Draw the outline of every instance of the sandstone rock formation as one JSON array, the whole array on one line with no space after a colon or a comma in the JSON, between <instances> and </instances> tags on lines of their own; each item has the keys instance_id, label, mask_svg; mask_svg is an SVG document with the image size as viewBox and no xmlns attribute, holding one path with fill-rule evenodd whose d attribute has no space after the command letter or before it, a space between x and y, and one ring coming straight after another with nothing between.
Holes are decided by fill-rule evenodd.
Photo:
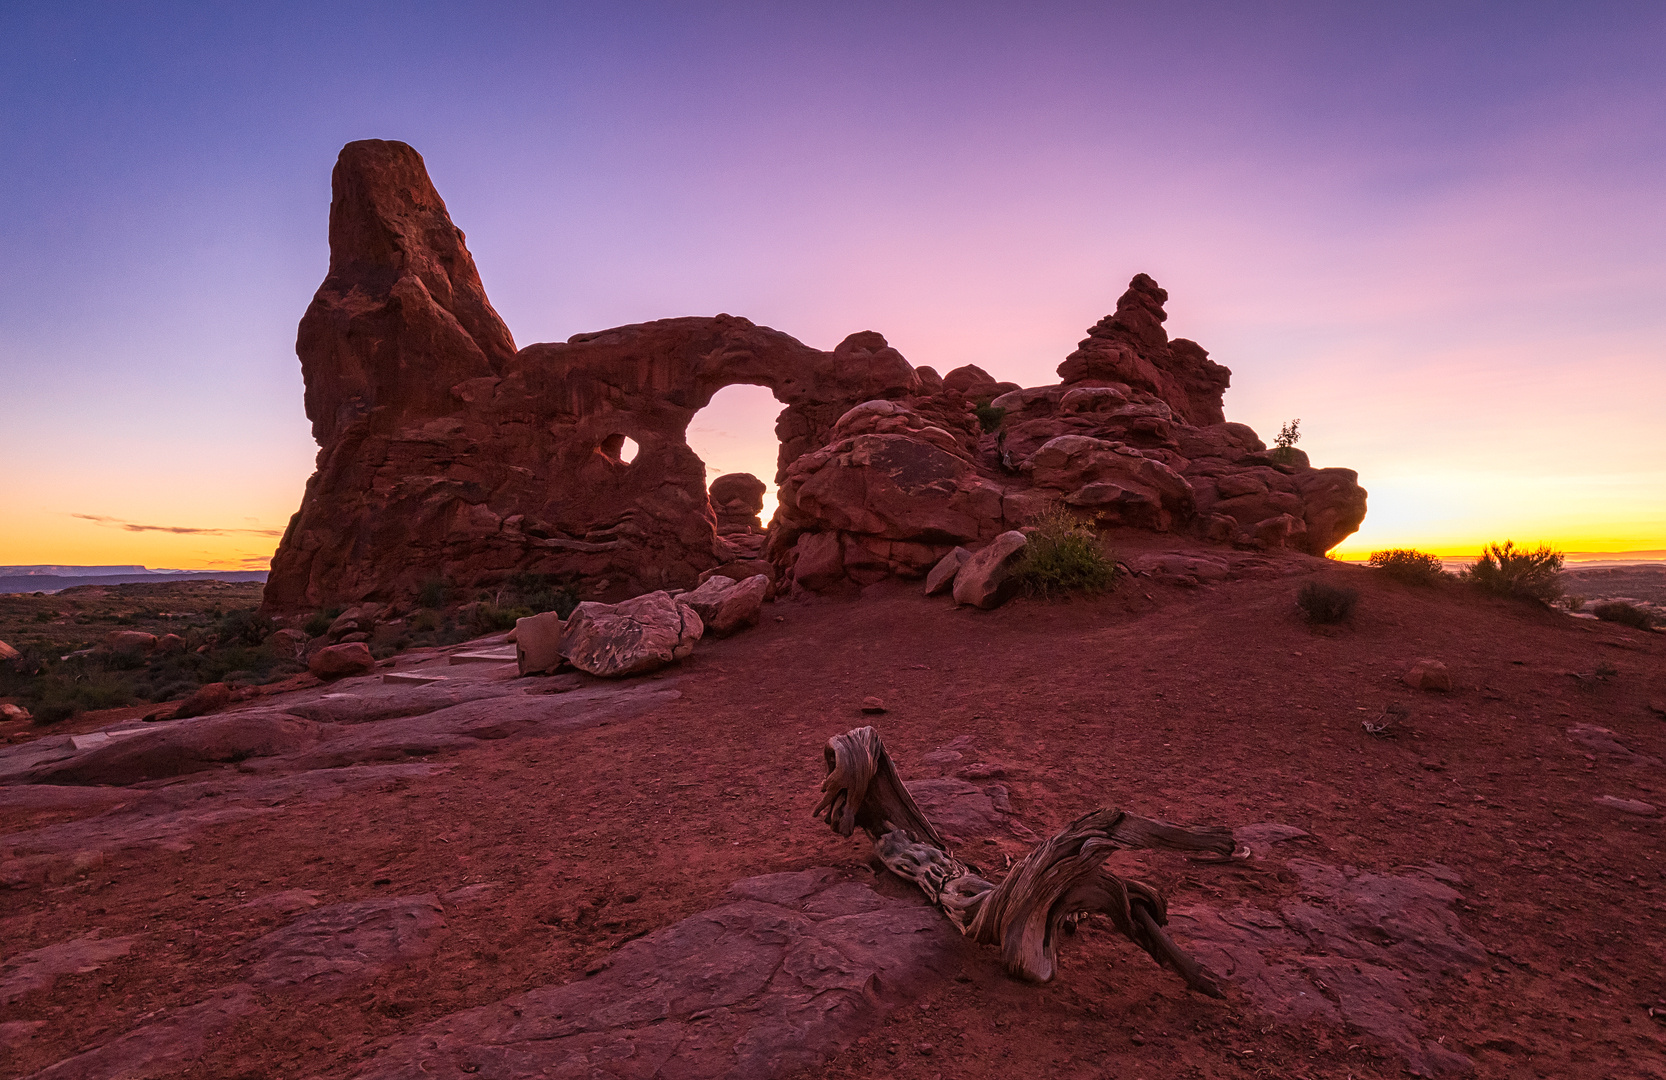
<instances>
[{"instance_id":1,"label":"sandstone rock formation","mask_svg":"<svg viewBox=\"0 0 1666 1080\"><path fill-rule=\"evenodd\" d=\"M695 584L704 570L769 558L773 582L819 590L925 573L956 545L981 546L1059 500L1104 525L1190 531L1227 544L1323 553L1360 525L1366 498L1350 469L1313 469L1301 452L1275 457L1247 426L1225 422L1221 401L1230 373L1193 342L1166 336L1165 292L1143 273L1059 369L1061 384L1024 389L968 364L944 375L912 366L875 331L854 333L828 353L736 316L665 319L519 348L489 303L471 256L413 148L374 139L345 146L333 175L330 270L302 321L297 343L319 455L317 470L273 560L265 607L280 614L338 604L403 605L433 581L468 591L534 573L568 580L584 599L611 600ZM777 421L779 508L765 538L757 519L763 484L745 473L719 477L707 493L703 465L685 442L687 423L721 388L739 383L767 386L785 406ZM1006 412L997 432L984 432L977 405L988 402ZM620 454L627 437L640 447L629 463Z\"/></svg>"}]
</instances>

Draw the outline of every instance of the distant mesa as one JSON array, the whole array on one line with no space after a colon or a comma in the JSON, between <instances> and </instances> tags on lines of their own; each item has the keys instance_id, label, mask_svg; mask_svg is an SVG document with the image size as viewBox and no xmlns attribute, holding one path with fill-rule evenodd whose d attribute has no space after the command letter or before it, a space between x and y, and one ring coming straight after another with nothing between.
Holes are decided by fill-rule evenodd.
<instances>
[{"instance_id":1,"label":"distant mesa","mask_svg":"<svg viewBox=\"0 0 1666 1080\"><path fill-rule=\"evenodd\" d=\"M1105 525L1182 532L1237 546L1322 554L1360 526L1367 500L1352 469L1314 469L1301 451L1275 456L1248 426L1226 422L1221 402L1231 374L1194 342L1166 334L1166 292L1142 273L1059 369L1059 384L1022 389L969 364L943 374L913 366L876 331L857 332L827 352L737 316L664 319L519 348L487 298L471 255L416 151L403 143L371 140L347 144L333 172L329 272L300 323L297 344L319 463L273 560L265 606L276 613L363 601L409 602L432 580L481 589L529 572L573 579L585 599L616 599L695 584L705 570L763 556L782 587L832 590L896 575L919 577L955 546L978 547L1058 500ZM748 484L725 476L707 493L704 466L685 441L688 422L724 386L764 385L779 399L778 510L765 531ZM627 438L639 447L632 461L621 455Z\"/></svg>"},{"instance_id":2,"label":"distant mesa","mask_svg":"<svg viewBox=\"0 0 1666 1080\"><path fill-rule=\"evenodd\" d=\"M137 565L76 566L64 565L18 565L0 567L0 594L12 594L42 592L51 593L86 585L110 585L202 581L215 580L229 582L263 582L267 580L267 571L202 571L150 569Z\"/></svg>"}]
</instances>

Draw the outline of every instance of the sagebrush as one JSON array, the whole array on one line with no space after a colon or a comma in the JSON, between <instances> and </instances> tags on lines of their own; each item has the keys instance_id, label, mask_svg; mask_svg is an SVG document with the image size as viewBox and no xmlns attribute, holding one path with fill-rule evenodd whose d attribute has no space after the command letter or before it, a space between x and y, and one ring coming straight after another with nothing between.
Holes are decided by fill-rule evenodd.
<instances>
[{"instance_id":1,"label":"sagebrush","mask_svg":"<svg viewBox=\"0 0 1666 1080\"><path fill-rule=\"evenodd\" d=\"M1476 563L1464 571L1464 578L1484 591L1494 595L1533 600L1548 604L1562 595L1563 589L1559 576L1563 568L1564 556L1545 544L1531 550L1516 547L1509 539L1501 545L1494 543L1487 546Z\"/></svg>"},{"instance_id":2,"label":"sagebrush","mask_svg":"<svg viewBox=\"0 0 1666 1080\"><path fill-rule=\"evenodd\" d=\"M1025 592L1033 596L1056 598L1071 594L1103 591L1114 582L1115 560L1106 552L1092 528L1063 507L1053 507L1033 517L1025 548L1013 575Z\"/></svg>"},{"instance_id":3,"label":"sagebrush","mask_svg":"<svg viewBox=\"0 0 1666 1080\"><path fill-rule=\"evenodd\" d=\"M1417 585L1432 585L1447 577L1442 564L1436 556L1414 549L1388 549L1370 553L1369 565L1379 569L1388 577L1406 584Z\"/></svg>"},{"instance_id":4,"label":"sagebrush","mask_svg":"<svg viewBox=\"0 0 1666 1080\"><path fill-rule=\"evenodd\" d=\"M1645 630L1652 629L1653 621L1648 611L1629 603L1620 601L1611 601L1596 605L1591 611L1600 620Z\"/></svg>"},{"instance_id":5,"label":"sagebrush","mask_svg":"<svg viewBox=\"0 0 1666 1080\"><path fill-rule=\"evenodd\" d=\"M1358 600L1358 591L1351 588L1310 581L1303 585L1297 595L1297 603L1306 616L1309 622L1317 624L1331 624L1341 622L1350 616Z\"/></svg>"}]
</instances>

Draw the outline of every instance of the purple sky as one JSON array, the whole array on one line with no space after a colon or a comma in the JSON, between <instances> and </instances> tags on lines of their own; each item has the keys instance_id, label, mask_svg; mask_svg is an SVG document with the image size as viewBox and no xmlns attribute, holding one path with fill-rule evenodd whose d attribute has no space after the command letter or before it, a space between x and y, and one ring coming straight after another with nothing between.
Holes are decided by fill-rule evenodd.
<instances>
[{"instance_id":1,"label":"purple sky","mask_svg":"<svg viewBox=\"0 0 1666 1080\"><path fill-rule=\"evenodd\" d=\"M293 331L325 269L329 170L344 141L399 138L420 149L519 345L654 317L733 312L828 348L852 330L878 329L913 361L945 370L969 361L1019 383L1040 384L1139 270L1171 290L1170 332L1198 340L1234 372L1226 413L1268 436L1297 416L1315 464L1356 467L1372 498L1364 529L1343 551L1407 544L1454 553L1507 537L1603 551L1666 547L1666 11L1661 4L612 5L7 4L0 8L0 385L5 388L0 562L236 563L268 556L312 466ZM691 426L694 444L722 467L770 471L772 410L736 390Z\"/></svg>"}]
</instances>

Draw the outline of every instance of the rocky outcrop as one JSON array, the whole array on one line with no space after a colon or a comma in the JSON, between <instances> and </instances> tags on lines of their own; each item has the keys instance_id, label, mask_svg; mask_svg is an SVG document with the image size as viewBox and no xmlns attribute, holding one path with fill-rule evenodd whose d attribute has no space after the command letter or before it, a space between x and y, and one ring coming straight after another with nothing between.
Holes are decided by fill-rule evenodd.
<instances>
[{"instance_id":1,"label":"rocky outcrop","mask_svg":"<svg viewBox=\"0 0 1666 1080\"><path fill-rule=\"evenodd\" d=\"M297 336L309 417L320 446L317 470L273 560L265 606L274 614L350 604L362 614L404 604L435 581L467 593L532 573L569 581L583 599L604 601L693 586L707 570L769 559L772 585L825 589L925 573L955 546L980 547L1060 500L1102 525L1193 532L1224 543L1322 553L1360 525L1366 498L1349 469L1313 469L1299 452L1276 458L1248 427L1225 422L1221 399L1231 374L1194 343L1166 335L1165 291L1143 273L1059 369L1061 384L1024 389L968 364L943 375L912 366L875 331L852 334L828 353L736 316L671 319L626 326L519 349L489 303L470 254L415 151L399 142L349 143L336 166L330 218L331 266ZM767 386L784 407L777 421L779 510L763 536L761 481L742 473L719 477L707 493L703 465L685 442L687 424L720 388L739 383ZM639 448L628 462L621 453L627 438Z\"/></svg>"}]
</instances>

